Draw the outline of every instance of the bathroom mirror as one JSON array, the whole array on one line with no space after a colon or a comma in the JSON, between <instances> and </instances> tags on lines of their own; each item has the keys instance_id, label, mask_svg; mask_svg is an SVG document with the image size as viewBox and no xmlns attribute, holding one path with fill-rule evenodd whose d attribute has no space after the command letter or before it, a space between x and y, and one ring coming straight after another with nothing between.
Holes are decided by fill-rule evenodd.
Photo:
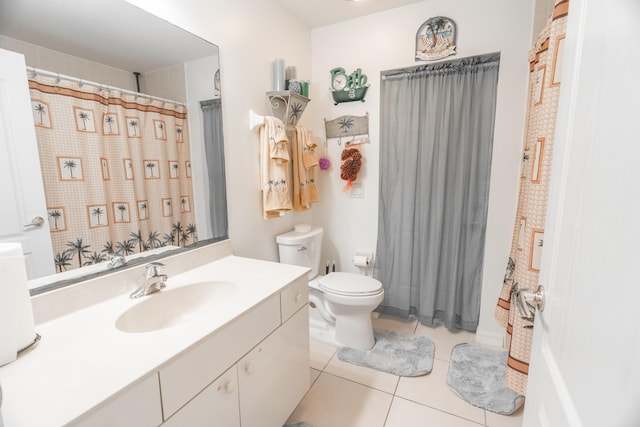
<instances>
[{"instance_id":1,"label":"bathroom mirror","mask_svg":"<svg viewBox=\"0 0 640 427\"><path fill-rule=\"evenodd\" d=\"M219 72L219 54L217 46L163 20L123 0L57 0L53 1L31 0L1 0L0 5L0 48L16 51L25 55L27 68L34 67L101 83L100 77L85 77L54 69L59 58L44 58L38 47L44 48L130 72L134 81L133 72L145 73L181 64L205 60L207 72L190 73L185 71L185 88L201 86L211 87L211 96L203 99L187 99L190 116L196 120L189 119L194 193L197 225L208 219L207 186L206 167L203 160L199 174L197 160L204 157L203 136L200 106L200 101L221 97L215 75ZM31 287L32 295L80 281L98 274L106 274L106 263L104 269L76 269L72 279L59 280L62 276L53 275L31 281L38 284ZM171 92L155 93L145 90L144 81L140 86L140 92L161 98L185 101L172 96ZM217 240L198 228L198 246ZM160 254L146 256L139 259L146 261L163 257L176 251L165 251ZM110 86L126 87L107 82ZM135 261L128 264L133 265L144 261Z\"/></svg>"}]
</instances>

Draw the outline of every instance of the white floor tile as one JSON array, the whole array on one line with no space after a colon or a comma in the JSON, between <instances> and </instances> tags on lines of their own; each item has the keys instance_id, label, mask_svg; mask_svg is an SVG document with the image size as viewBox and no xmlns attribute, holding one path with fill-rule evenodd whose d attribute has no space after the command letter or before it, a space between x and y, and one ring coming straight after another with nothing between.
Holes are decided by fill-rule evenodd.
<instances>
[{"instance_id":1,"label":"white floor tile","mask_svg":"<svg viewBox=\"0 0 640 427\"><path fill-rule=\"evenodd\" d=\"M310 384L313 385L313 384L317 379L321 373L321 371L311 368L310 371Z\"/></svg>"},{"instance_id":2,"label":"white floor tile","mask_svg":"<svg viewBox=\"0 0 640 427\"><path fill-rule=\"evenodd\" d=\"M419 426L474 427L478 425L492 427L521 427L523 408L508 417L485 411L467 403L452 392L446 384L446 378L451 351L456 344L467 342L477 345L474 334L465 331L451 332L442 326L433 328L421 325L412 319L403 319L375 313L373 317L374 328L381 330L392 330L402 334L413 334L426 336L433 341L436 349L433 372L422 377L400 377L340 361L336 354L337 348L311 338L310 342L311 364L310 375L312 387L289 419L289 423L304 421L311 423L315 427L392 427Z\"/></svg>"},{"instance_id":3,"label":"white floor tile","mask_svg":"<svg viewBox=\"0 0 640 427\"><path fill-rule=\"evenodd\" d=\"M336 354L325 368L325 372L383 391L392 394L395 392L399 378L398 376L368 368L355 365L340 360Z\"/></svg>"},{"instance_id":4,"label":"white floor tile","mask_svg":"<svg viewBox=\"0 0 640 427\"><path fill-rule=\"evenodd\" d=\"M510 415L500 415L486 410L486 418L488 427L521 427L522 425L524 409L524 404L517 411Z\"/></svg>"},{"instance_id":5,"label":"white floor tile","mask_svg":"<svg viewBox=\"0 0 640 427\"><path fill-rule=\"evenodd\" d=\"M316 369L322 371L326 366L337 350L337 348L313 339L310 339L310 362L311 368Z\"/></svg>"},{"instance_id":6,"label":"white floor tile","mask_svg":"<svg viewBox=\"0 0 640 427\"><path fill-rule=\"evenodd\" d=\"M448 361L452 350L457 344L466 342L468 343L475 344L475 334L465 331L460 330L453 332L449 331L445 327L441 325L434 327L425 326L418 323L415 334L428 337L435 344L435 358Z\"/></svg>"},{"instance_id":7,"label":"white floor tile","mask_svg":"<svg viewBox=\"0 0 640 427\"><path fill-rule=\"evenodd\" d=\"M311 424L315 427L383 427L393 396L383 392L326 373L322 373L290 417L286 423L292 423L304 421Z\"/></svg>"},{"instance_id":8,"label":"white floor tile","mask_svg":"<svg viewBox=\"0 0 640 427\"><path fill-rule=\"evenodd\" d=\"M432 372L426 375L418 377L401 377L396 392L397 396L455 415L483 424L485 423L484 410L476 407L459 398L448 387L446 383L446 378L448 370L448 362L443 360L435 359Z\"/></svg>"},{"instance_id":9,"label":"white floor tile","mask_svg":"<svg viewBox=\"0 0 640 427\"><path fill-rule=\"evenodd\" d=\"M400 334L413 334L416 328L417 323L417 319L405 319L383 314L380 315L372 319L374 329L379 330L391 330L396 332Z\"/></svg>"},{"instance_id":10,"label":"white floor tile","mask_svg":"<svg viewBox=\"0 0 640 427\"><path fill-rule=\"evenodd\" d=\"M423 405L403 399L398 397L394 397L388 417L384 427L430 426L463 427L475 427L482 426L485 424L479 424Z\"/></svg>"}]
</instances>

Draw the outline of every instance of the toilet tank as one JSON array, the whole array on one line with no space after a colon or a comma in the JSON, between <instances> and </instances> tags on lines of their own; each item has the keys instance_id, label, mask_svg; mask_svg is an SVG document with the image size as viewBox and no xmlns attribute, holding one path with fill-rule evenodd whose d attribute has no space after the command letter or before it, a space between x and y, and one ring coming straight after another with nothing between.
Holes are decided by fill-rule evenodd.
<instances>
[{"instance_id":1,"label":"toilet tank","mask_svg":"<svg viewBox=\"0 0 640 427\"><path fill-rule=\"evenodd\" d=\"M323 231L322 227L313 227L305 224L295 225L294 230L277 236L276 241L278 245L280 263L301 266L310 268L312 270L308 273L309 281L318 275L320 265L321 247L321 243Z\"/></svg>"}]
</instances>

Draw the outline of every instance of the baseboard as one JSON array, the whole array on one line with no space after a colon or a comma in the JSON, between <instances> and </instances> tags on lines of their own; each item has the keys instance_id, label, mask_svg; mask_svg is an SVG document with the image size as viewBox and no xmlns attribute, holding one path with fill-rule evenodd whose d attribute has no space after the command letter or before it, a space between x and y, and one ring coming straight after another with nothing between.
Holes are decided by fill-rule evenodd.
<instances>
[{"instance_id":1,"label":"baseboard","mask_svg":"<svg viewBox=\"0 0 640 427\"><path fill-rule=\"evenodd\" d=\"M504 347L504 330L500 333L485 330L478 328L476 331L475 338L477 342L484 344L500 347Z\"/></svg>"}]
</instances>

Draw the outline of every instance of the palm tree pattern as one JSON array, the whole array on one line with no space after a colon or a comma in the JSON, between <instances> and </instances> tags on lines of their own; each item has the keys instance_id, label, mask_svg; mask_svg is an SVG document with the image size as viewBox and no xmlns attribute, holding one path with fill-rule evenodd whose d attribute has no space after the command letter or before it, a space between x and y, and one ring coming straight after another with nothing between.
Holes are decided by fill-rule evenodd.
<instances>
[{"instance_id":1,"label":"palm tree pattern","mask_svg":"<svg viewBox=\"0 0 640 427\"><path fill-rule=\"evenodd\" d=\"M67 271L70 267L75 268L95 264L106 261L109 254L130 255L137 252L141 253L150 250L170 245L176 245L185 247L198 242L196 225L191 223L184 227L179 221L171 225L171 231L161 238L159 231L150 231L145 239L140 230L131 231L128 239L116 242L106 241L100 251L91 250L91 245L85 243L82 237L66 243L67 249L53 256L57 272ZM76 263L73 259L77 254Z\"/></svg>"},{"instance_id":2,"label":"palm tree pattern","mask_svg":"<svg viewBox=\"0 0 640 427\"><path fill-rule=\"evenodd\" d=\"M148 111L147 104L125 108L92 91L89 83L81 88L74 85L72 97L67 93L40 93L31 102L32 114L39 146L47 148L40 153L43 171L46 171L45 194L51 200L67 199L65 194L73 195L74 203L80 203L77 208L65 202L53 202L47 211L54 249L52 257L59 272L105 261L107 254L117 253L125 255L146 251L168 245L186 246L198 242L192 209L191 175L188 169L190 151L184 111L162 106L163 111ZM60 114L67 118L67 124L53 121ZM174 178L169 187L167 178ZM164 215L167 208L171 215ZM155 178L151 182L144 178Z\"/></svg>"},{"instance_id":3,"label":"palm tree pattern","mask_svg":"<svg viewBox=\"0 0 640 427\"><path fill-rule=\"evenodd\" d=\"M92 120L89 113L85 111L80 111L78 114L78 118L82 121L83 125L83 129L81 130L87 130L87 122Z\"/></svg>"}]
</instances>

